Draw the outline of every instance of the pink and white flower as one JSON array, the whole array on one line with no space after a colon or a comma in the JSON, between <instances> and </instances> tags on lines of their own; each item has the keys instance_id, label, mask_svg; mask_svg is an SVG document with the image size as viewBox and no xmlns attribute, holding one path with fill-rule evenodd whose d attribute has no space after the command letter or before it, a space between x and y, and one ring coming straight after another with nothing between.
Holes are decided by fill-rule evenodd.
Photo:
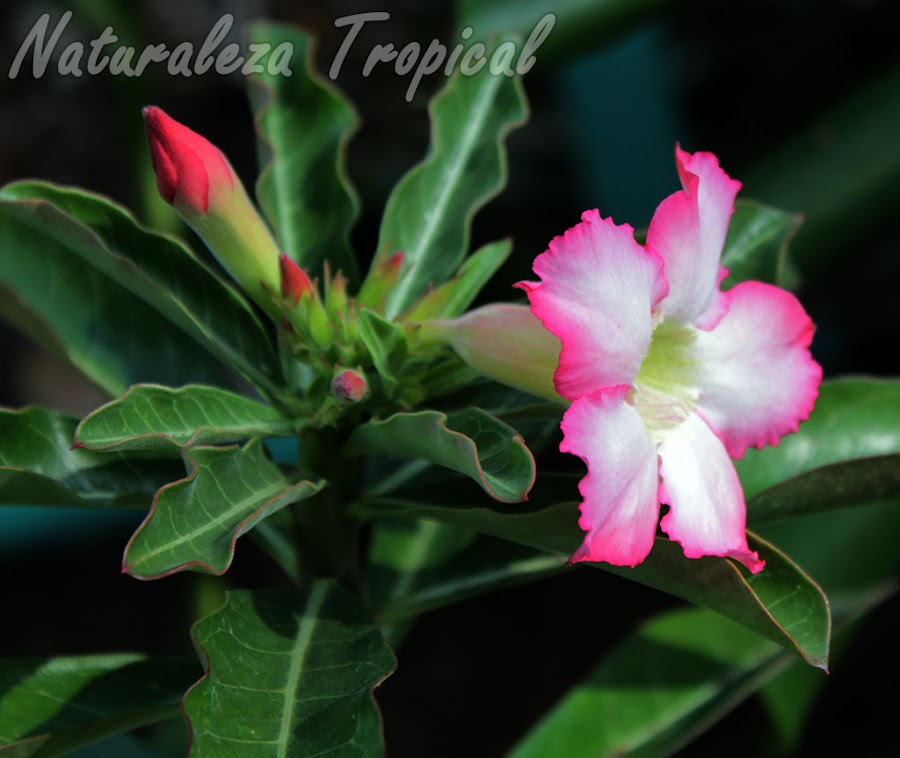
<instances>
[{"instance_id":1,"label":"pink and white flower","mask_svg":"<svg viewBox=\"0 0 900 758\"><path fill-rule=\"evenodd\" d=\"M683 189L666 198L655 211L644 246L635 241L632 227L601 218L597 210L584 212L581 222L553 241L533 263L540 282L522 282L534 314L563 344L554 378L557 393L572 403L563 417L561 450L580 456L589 468L579 487L583 499L579 523L587 536L570 561L600 561L632 567L645 559L653 546L661 503L670 506L659 526L682 546L686 557L725 556L739 561L755 574L765 565L746 543L744 494L730 457L740 458L748 447L774 444L809 416L817 396L822 370L808 352L815 327L795 297L777 286L746 281L723 293L719 285L727 273L719 262L739 183L727 176L711 153L689 153L676 147L676 162Z\"/></svg>"}]
</instances>

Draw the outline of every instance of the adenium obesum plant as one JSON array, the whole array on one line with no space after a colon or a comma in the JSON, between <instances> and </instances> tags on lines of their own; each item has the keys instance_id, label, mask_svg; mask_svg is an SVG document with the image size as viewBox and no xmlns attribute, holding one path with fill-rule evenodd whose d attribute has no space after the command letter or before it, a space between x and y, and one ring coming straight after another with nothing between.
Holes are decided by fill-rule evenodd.
<instances>
[{"instance_id":1,"label":"adenium obesum plant","mask_svg":"<svg viewBox=\"0 0 900 758\"><path fill-rule=\"evenodd\" d=\"M116 202L88 191L29 179L0 187L0 314L64 356L108 397L83 419L38 408L0 409L0 504L138 510L145 516L123 550L122 571L139 580L156 580L187 571L223 576L247 541L255 543L271 586L226 590L223 605L192 623L198 659L92 655L0 664L0 745L62 753L98 737L185 715L192 756L380 755L385 747L374 689L424 647L402 645L417 616L460 600L538 578L609 571L699 606L663 611L615 649L510 751L516 755L595 754L676 750L713 713L771 679L789 654L825 669L833 617L823 589L785 553L803 545L813 573L833 564L835 539L804 541L809 529L767 532L769 523L848 506L848 500L891 494L896 450L896 386L854 381L820 387L821 369L810 357L813 324L793 295L780 288L787 243L800 222L790 213L744 200L712 154L675 151L682 187L660 204L641 243L631 228L589 211L533 261L534 281L500 283L517 302L478 303L513 252L512 238L473 244L473 217L506 183L505 136L528 116L520 80L485 69L446 80L428 108L433 134L427 155L391 189L368 257L353 249L369 224L350 234L361 206L345 166L346 146L358 120L352 106L316 69L307 34L280 25L256 24L248 32L255 43L289 39L305 62L291 77L247 76L260 160L255 184L245 187L221 150L153 105L142 111L158 190L212 254L197 254L197 241L153 230ZM848 621L886 595L874 584L842 596L834 621ZM443 646L427 653L451 662L471 651ZM542 656L549 648L523 639L524 656ZM227 584L243 582L255 564L245 563Z\"/></svg>"},{"instance_id":2,"label":"adenium obesum plant","mask_svg":"<svg viewBox=\"0 0 900 758\"><path fill-rule=\"evenodd\" d=\"M815 327L793 294L772 285L748 280L723 293L720 287L728 272L719 263L739 183L727 176L712 153L688 153L676 147L676 163L683 187L660 203L650 223L644 246L635 241L632 227L601 218L597 210L584 212L581 222L553 241L533 263L540 282L521 282L536 317L562 344L551 393L543 362L554 347L533 320L515 306L489 306L441 328L463 358L495 378L552 398L558 395L570 402L561 424L564 436L560 449L583 458L589 470L579 487L582 496L580 525L587 536L570 561L604 561L614 565L635 566L647 558L653 544L661 503L670 506L659 526L681 545L687 557L724 556L740 561L756 574L765 564L746 544L744 494L730 457L740 458L749 446L773 445L811 414L823 373L808 351ZM530 352L538 363L522 359Z\"/></svg>"}]
</instances>

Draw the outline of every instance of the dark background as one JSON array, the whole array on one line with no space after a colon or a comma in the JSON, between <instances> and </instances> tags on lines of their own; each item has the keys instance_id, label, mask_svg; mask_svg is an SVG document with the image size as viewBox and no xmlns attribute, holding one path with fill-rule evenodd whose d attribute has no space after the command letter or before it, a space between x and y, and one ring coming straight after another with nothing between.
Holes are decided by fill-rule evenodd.
<instances>
[{"instance_id":1,"label":"dark background","mask_svg":"<svg viewBox=\"0 0 900 758\"><path fill-rule=\"evenodd\" d=\"M509 137L509 187L475 218L473 245L512 235L516 251L483 297L511 299L511 283L528 276L533 257L589 207L638 227L646 225L658 201L677 188L672 147L714 151L729 174L745 182L742 195L808 215L794 246L800 278L799 296L819 327L812 350L827 374L898 374L900 255L900 89L899 4L890 0L778 0L729 2L669 2L610 28L601 15L587 14L575 33L558 26L525 82L532 110L530 123ZM303 25L317 32L319 69L326 71L345 33L333 26L334 18L366 10L390 10L392 19L366 28L352 48L336 83L357 106L363 122L348 151L349 172L362 198L362 215L352 235L362 259L374 251L384 199L397 179L424 154L428 142L427 99L444 80L428 77L411 104L403 98L409 82L384 66L365 79L360 72L372 44L439 39L456 44L454 7L448 3L90 2L17 2L0 9L0 183L28 176L83 186L121 201L150 223L171 223L150 178L139 107L154 102L222 148L250 187L256 171L251 115L239 74L172 77L154 65L139 79L109 76L60 77L53 64L43 78L5 76L16 51L40 13L74 10L65 41L93 39L107 23L130 44L201 42L220 15L231 11L239 22L262 15ZM390 756L498 755L634 624L674 602L662 595L595 570L576 572L425 615L405 645L399 670L380 690ZM5 595L0 656L133 650L192 655L187 626L229 586L259 586L279 580L263 556L243 544L227 580L178 576L147 584L120 576L118 565L131 522L47 511L40 520L0 522L0 568ZM847 745L862 755L887 755L900 747L891 719L893 686L898 671L889 646L897 637L897 601L872 614L850 652L836 662L800 751L805 756ZM68 367L0 323L0 406L38 403L80 415L102 402L102 397ZM771 755L771 731L760 703L751 699L685 751L685 755ZM810 182L810 166L820 167L821 179Z\"/></svg>"}]
</instances>

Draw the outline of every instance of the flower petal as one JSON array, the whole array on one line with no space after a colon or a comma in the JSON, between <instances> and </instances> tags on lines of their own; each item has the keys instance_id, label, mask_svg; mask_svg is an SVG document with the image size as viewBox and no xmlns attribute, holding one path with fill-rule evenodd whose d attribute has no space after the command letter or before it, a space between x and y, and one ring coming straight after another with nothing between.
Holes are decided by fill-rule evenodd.
<instances>
[{"instance_id":1,"label":"flower petal","mask_svg":"<svg viewBox=\"0 0 900 758\"><path fill-rule=\"evenodd\" d=\"M653 545L659 515L658 494L658 462L655 444L634 407L624 399L630 387L614 386L586 395L573 402L561 421L564 438L559 450L580 456L588 466L588 473L578 485L583 499L579 524L587 533L583 545L575 552L570 561L605 561L614 565L635 566L646 558Z\"/></svg>"},{"instance_id":2,"label":"flower petal","mask_svg":"<svg viewBox=\"0 0 900 758\"><path fill-rule=\"evenodd\" d=\"M601 219L597 210L584 212L582 222L550 242L549 249L535 259L534 270L542 282L521 282L517 285L527 291L534 314L563 343L554 379L557 393L571 400L603 387L632 383L649 345L652 332L651 310L665 294L666 286L660 259L637 244L630 225L618 226L608 219Z\"/></svg>"},{"instance_id":3,"label":"flower petal","mask_svg":"<svg viewBox=\"0 0 900 758\"><path fill-rule=\"evenodd\" d=\"M695 323L702 328L711 328L725 312L717 302L720 261L729 222L734 209L734 199L741 185L721 169L715 156L708 152L687 153L676 146L676 162L683 189L669 196L658 207L649 225L646 244L647 248L657 253L665 261L665 274L670 291L659 307L665 317L681 323Z\"/></svg>"},{"instance_id":4,"label":"flower petal","mask_svg":"<svg viewBox=\"0 0 900 758\"><path fill-rule=\"evenodd\" d=\"M695 414L690 414L684 422L664 436L659 448L661 484L659 498L671 508L661 519L661 527L672 539L681 543L685 556L692 558L707 556L729 557L741 562L753 573L759 572L765 564L747 545L745 527L746 508L742 489L736 472L721 442L703 420Z\"/></svg>"},{"instance_id":5,"label":"flower petal","mask_svg":"<svg viewBox=\"0 0 900 758\"><path fill-rule=\"evenodd\" d=\"M741 458L749 446L775 445L784 434L797 431L799 422L806 419L814 406L823 370L811 357L809 349L814 330L812 322L793 294L774 286L757 282L745 282L724 293L729 311L713 331L698 332L693 349L699 371L697 377L699 393L696 409L723 441L731 458Z\"/></svg>"}]
</instances>

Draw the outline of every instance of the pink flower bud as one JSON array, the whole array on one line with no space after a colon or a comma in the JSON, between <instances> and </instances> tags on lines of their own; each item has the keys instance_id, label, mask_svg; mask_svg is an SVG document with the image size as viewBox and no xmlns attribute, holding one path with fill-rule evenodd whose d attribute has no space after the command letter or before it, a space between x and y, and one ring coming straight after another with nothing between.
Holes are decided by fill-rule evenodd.
<instances>
[{"instance_id":1,"label":"pink flower bud","mask_svg":"<svg viewBox=\"0 0 900 758\"><path fill-rule=\"evenodd\" d=\"M554 388L553 377L560 350L560 341L543 327L527 306L511 304L492 304L472 311L455 320L437 320L421 324L419 337L422 344L449 343L463 360L482 375L511 386L547 399L562 401Z\"/></svg>"},{"instance_id":2,"label":"pink flower bud","mask_svg":"<svg viewBox=\"0 0 900 758\"><path fill-rule=\"evenodd\" d=\"M274 315L278 312L275 300L280 292L281 282L278 246L248 197L237 175L222 152L206 139L173 119L158 107L148 106L143 111L151 158L160 194L198 234L230 274L257 303Z\"/></svg>"},{"instance_id":3,"label":"pink flower bud","mask_svg":"<svg viewBox=\"0 0 900 758\"><path fill-rule=\"evenodd\" d=\"M355 403L361 400L367 394L368 386L365 378L361 371L350 369L344 369L336 373L331 384L331 389L332 393L336 398L345 403Z\"/></svg>"},{"instance_id":4,"label":"pink flower bud","mask_svg":"<svg viewBox=\"0 0 900 758\"><path fill-rule=\"evenodd\" d=\"M143 109L146 131L150 147L151 159L157 178L157 185L162 198L182 211L204 214L209 210L211 186L218 192L232 192L234 182L234 174L223 154L205 138L171 118L161 109L155 106L148 106Z\"/></svg>"},{"instance_id":5,"label":"pink flower bud","mask_svg":"<svg viewBox=\"0 0 900 758\"><path fill-rule=\"evenodd\" d=\"M279 258L281 274L281 293L283 298L292 304L297 304L303 296L312 293L313 287L307 273L290 258L282 253Z\"/></svg>"}]
</instances>

